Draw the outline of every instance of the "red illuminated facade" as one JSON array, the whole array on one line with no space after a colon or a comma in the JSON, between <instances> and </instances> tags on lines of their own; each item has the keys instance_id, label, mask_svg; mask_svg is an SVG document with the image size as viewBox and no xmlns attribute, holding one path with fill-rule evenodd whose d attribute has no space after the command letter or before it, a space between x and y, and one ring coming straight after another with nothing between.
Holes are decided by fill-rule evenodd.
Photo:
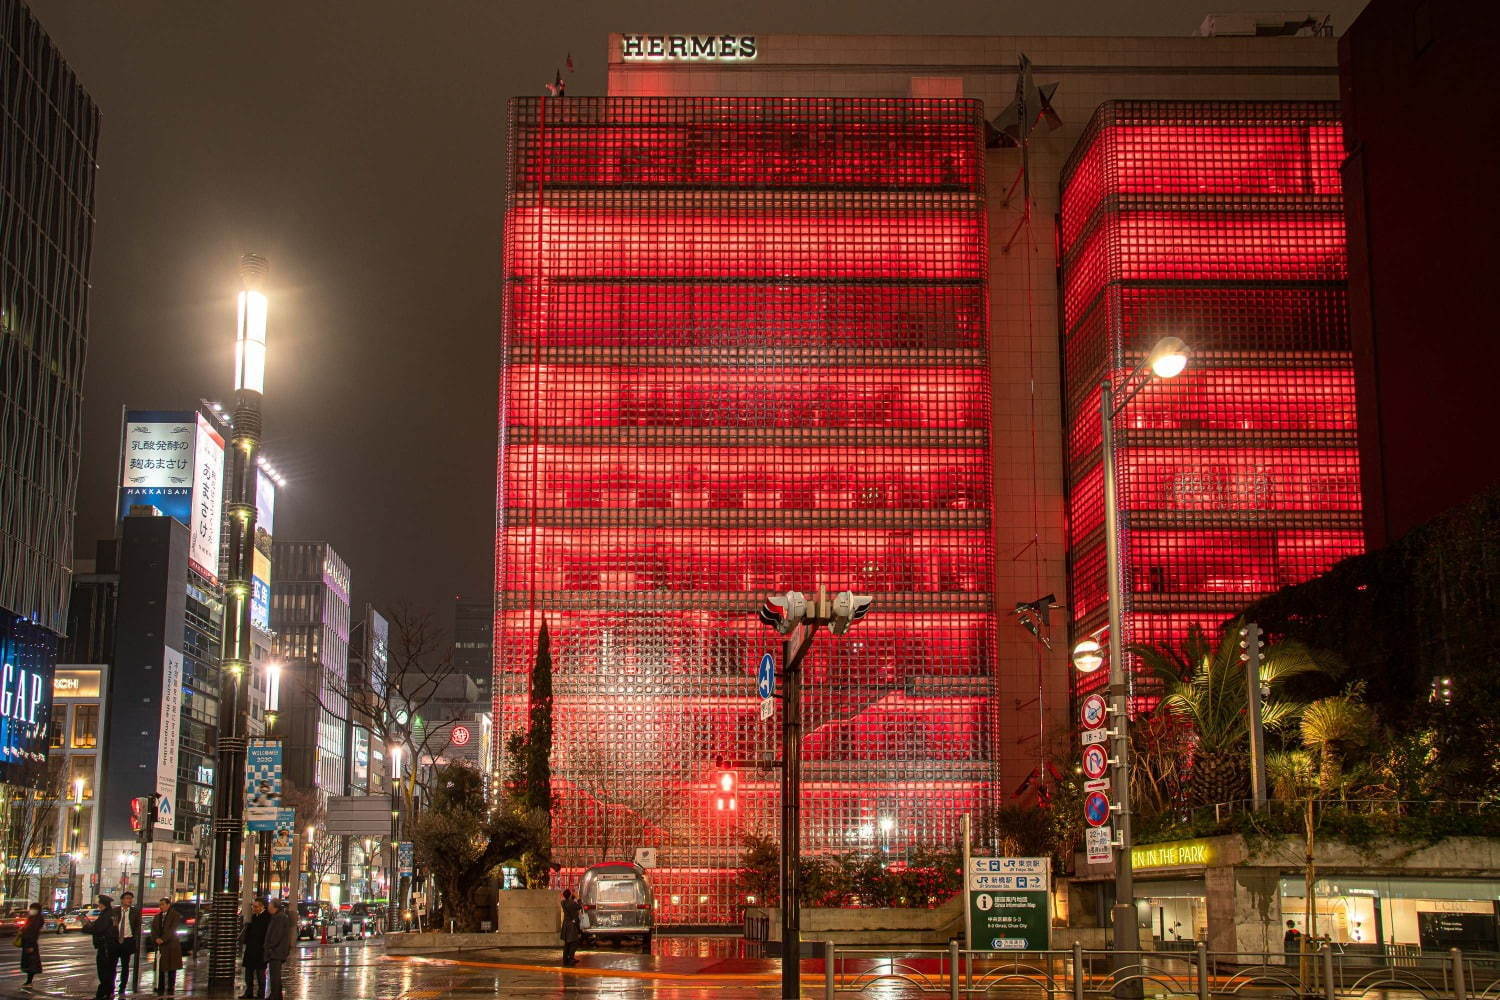
<instances>
[{"instance_id":1,"label":"red illuminated facade","mask_svg":"<svg viewBox=\"0 0 1500 1000\"><path fill-rule=\"evenodd\" d=\"M1100 107L1064 170L1061 221L1070 542L1070 611L1075 639L1102 627L1107 621L1098 385L1107 376L1118 386L1161 336L1176 335L1189 344L1191 361L1183 376L1151 384L1115 419L1126 643L1179 643L1193 623L1213 628L1260 595L1316 575L1363 548L1353 375L1347 308L1347 257L1339 172L1342 150L1337 104L1330 102L1209 103L1113 102ZM1104 671L1084 683L1102 687Z\"/></svg>"},{"instance_id":2,"label":"red illuminated facade","mask_svg":"<svg viewBox=\"0 0 1500 1000\"><path fill-rule=\"evenodd\" d=\"M995 786L993 569L986 233L981 104L964 100L537 98L511 102L496 550L495 711L502 738L523 726L529 673L543 620L550 628L554 669L554 849L569 869L656 846L660 865L653 878L661 924L731 921L744 901L732 885L745 833L777 830L776 772L740 771L734 810L720 809L714 756L755 757L777 746L777 723L758 720L754 665L781 643L753 614L768 593L825 586L877 595L873 613L845 638L820 637L806 664L803 839L806 851L887 850L895 860L912 844L952 844L961 814L991 804Z\"/></svg>"}]
</instances>

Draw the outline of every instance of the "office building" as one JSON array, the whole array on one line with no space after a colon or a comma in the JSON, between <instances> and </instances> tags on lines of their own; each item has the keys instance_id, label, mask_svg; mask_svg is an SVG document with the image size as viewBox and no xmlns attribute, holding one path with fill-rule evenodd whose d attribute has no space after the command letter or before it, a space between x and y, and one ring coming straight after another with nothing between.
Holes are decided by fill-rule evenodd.
<instances>
[{"instance_id":1,"label":"office building","mask_svg":"<svg viewBox=\"0 0 1500 1000\"><path fill-rule=\"evenodd\" d=\"M472 678L487 699L492 686L494 604L492 599L474 600L460 596L455 599L453 609L453 669Z\"/></svg>"},{"instance_id":2,"label":"office building","mask_svg":"<svg viewBox=\"0 0 1500 1000\"><path fill-rule=\"evenodd\" d=\"M825 586L878 595L870 616L844 639L821 636L811 655L806 695L804 841L809 851L880 850L899 858L911 844L952 844L961 812L1032 800L1068 714L1072 607L1027 630L1016 605L1069 600L1069 483L1055 232L1063 167L1099 105L1116 100L1327 100L1337 95L1331 37L1106 38L746 36L731 50L694 48L694 37L611 35L608 99L525 100L512 106L497 574L496 741L522 726L526 681L543 619L551 631L557 725L553 772L564 795L553 833L569 866L641 845L659 848L663 923L732 919L740 833L774 828L775 780L742 772L736 822L712 816L713 756L770 753L778 732L755 715L754 664L778 644L751 616L768 592ZM1001 137L1024 53L1060 121L1034 124L1024 156Z\"/></svg>"},{"instance_id":3,"label":"office building","mask_svg":"<svg viewBox=\"0 0 1500 1000\"><path fill-rule=\"evenodd\" d=\"M26 894L57 911L85 903L95 890L100 849L100 811L95 808L103 775L102 762L103 730L107 709L109 664L105 663L83 664L60 664L54 674L50 732L49 768L57 778L42 787L47 800L31 807L49 813L53 820L48 857L40 866L38 891Z\"/></svg>"},{"instance_id":4,"label":"office building","mask_svg":"<svg viewBox=\"0 0 1500 1000\"><path fill-rule=\"evenodd\" d=\"M349 748L349 722L350 570L329 543L315 541L274 541L275 582L271 597L270 620L275 654L281 665L280 711L272 735L282 738L284 778L299 790L316 789L320 796L347 794Z\"/></svg>"},{"instance_id":5,"label":"office building","mask_svg":"<svg viewBox=\"0 0 1500 1000\"><path fill-rule=\"evenodd\" d=\"M53 677L59 639L66 629L79 457L99 113L81 83L23 2L0 0L0 77L5 80L0 106L0 655L9 710L0 715L0 785L37 786L46 770ZM19 863L13 839L6 849L7 864ZM0 830L16 833L2 813Z\"/></svg>"},{"instance_id":6,"label":"office building","mask_svg":"<svg viewBox=\"0 0 1500 1000\"><path fill-rule=\"evenodd\" d=\"M348 745L350 749L349 758L348 795L381 794L386 793L383 737L387 729L389 650L389 622L367 602L351 631L348 668L349 682Z\"/></svg>"}]
</instances>

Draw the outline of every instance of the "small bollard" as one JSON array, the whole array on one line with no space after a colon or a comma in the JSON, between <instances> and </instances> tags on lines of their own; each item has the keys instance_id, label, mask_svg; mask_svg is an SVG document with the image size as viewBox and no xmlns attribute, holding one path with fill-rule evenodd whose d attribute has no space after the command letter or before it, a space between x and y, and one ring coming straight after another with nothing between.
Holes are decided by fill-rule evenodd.
<instances>
[{"instance_id":1,"label":"small bollard","mask_svg":"<svg viewBox=\"0 0 1500 1000\"><path fill-rule=\"evenodd\" d=\"M824 991L826 1000L833 1000L836 988L835 945L832 940L824 940Z\"/></svg>"},{"instance_id":2,"label":"small bollard","mask_svg":"<svg viewBox=\"0 0 1500 1000\"><path fill-rule=\"evenodd\" d=\"M960 993L960 975L959 970L960 948L959 942L955 939L949 939L949 1000L958 1000Z\"/></svg>"},{"instance_id":3,"label":"small bollard","mask_svg":"<svg viewBox=\"0 0 1500 1000\"><path fill-rule=\"evenodd\" d=\"M1085 1000L1084 962L1082 942L1075 941L1072 946L1073 960L1073 994L1074 1000Z\"/></svg>"},{"instance_id":4,"label":"small bollard","mask_svg":"<svg viewBox=\"0 0 1500 1000\"><path fill-rule=\"evenodd\" d=\"M1325 943L1322 947L1322 967L1324 982L1324 994L1325 1000L1335 1000L1337 989L1335 977L1334 958L1332 949L1330 944Z\"/></svg>"},{"instance_id":5,"label":"small bollard","mask_svg":"<svg viewBox=\"0 0 1500 1000\"><path fill-rule=\"evenodd\" d=\"M1461 949L1455 947L1450 949L1450 957L1452 964L1453 987L1455 1000L1467 1000L1467 991L1465 971Z\"/></svg>"},{"instance_id":6,"label":"small bollard","mask_svg":"<svg viewBox=\"0 0 1500 1000\"><path fill-rule=\"evenodd\" d=\"M1196 947L1198 972L1197 983L1197 990L1198 1000L1209 1000L1210 993L1208 967L1208 959L1206 945L1200 941Z\"/></svg>"}]
</instances>

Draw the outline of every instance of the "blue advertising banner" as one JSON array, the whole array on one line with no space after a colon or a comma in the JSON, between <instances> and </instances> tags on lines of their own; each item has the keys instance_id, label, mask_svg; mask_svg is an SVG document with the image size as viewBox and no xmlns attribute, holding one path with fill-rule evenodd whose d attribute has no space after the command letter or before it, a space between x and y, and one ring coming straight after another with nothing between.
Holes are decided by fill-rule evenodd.
<instances>
[{"instance_id":1,"label":"blue advertising banner","mask_svg":"<svg viewBox=\"0 0 1500 1000\"><path fill-rule=\"evenodd\" d=\"M296 824L295 809L281 808L276 811L275 827L271 843L270 857L272 861L290 863L292 859Z\"/></svg>"},{"instance_id":2,"label":"blue advertising banner","mask_svg":"<svg viewBox=\"0 0 1500 1000\"><path fill-rule=\"evenodd\" d=\"M412 875L414 864L414 846L412 842L403 841L398 843L398 876L405 877Z\"/></svg>"},{"instance_id":3,"label":"blue advertising banner","mask_svg":"<svg viewBox=\"0 0 1500 1000\"><path fill-rule=\"evenodd\" d=\"M254 831L271 831L277 829L279 814L286 810L280 810L282 790L282 752L280 741L267 739L249 739L247 747L245 789L245 818L247 829Z\"/></svg>"}]
</instances>

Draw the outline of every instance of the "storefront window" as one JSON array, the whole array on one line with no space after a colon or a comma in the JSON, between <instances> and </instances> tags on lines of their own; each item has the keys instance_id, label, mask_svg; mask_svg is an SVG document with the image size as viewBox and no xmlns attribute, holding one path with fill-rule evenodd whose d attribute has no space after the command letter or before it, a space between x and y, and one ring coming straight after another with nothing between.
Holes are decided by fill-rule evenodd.
<instances>
[{"instance_id":1,"label":"storefront window","mask_svg":"<svg viewBox=\"0 0 1500 1000\"><path fill-rule=\"evenodd\" d=\"M1192 948L1199 941L1207 941L1207 910L1205 888L1202 880L1177 880L1141 882L1137 889L1143 929L1149 920L1151 937L1157 949Z\"/></svg>"},{"instance_id":2,"label":"storefront window","mask_svg":"<svg viewBox=\"0 0 1500 1000\"><path fill-rule=\"evenodd\" d=\"M1353 950L1398 952L1443 951L1456 947L1467 951L1500 952L1500 881L1456 879L1366 879L1336 877L1318 880L1314 894L1317 935ZM1284 877L1281 888L1283 917L1294 921L1304 933L1310 932L1303 880Z\"/></svg>"},{"instance_id":3,"label":"storefront window","mask_svg":"<svg viewBox=\"0 0 1500 1000\"><path fill-rule=\"evenodd\" d=\"M51 711L50 734L50 745L52 749L62 749L65 745L67 727L68 707L63 704L53 704Z\"/></svg>"}]
</instances>

